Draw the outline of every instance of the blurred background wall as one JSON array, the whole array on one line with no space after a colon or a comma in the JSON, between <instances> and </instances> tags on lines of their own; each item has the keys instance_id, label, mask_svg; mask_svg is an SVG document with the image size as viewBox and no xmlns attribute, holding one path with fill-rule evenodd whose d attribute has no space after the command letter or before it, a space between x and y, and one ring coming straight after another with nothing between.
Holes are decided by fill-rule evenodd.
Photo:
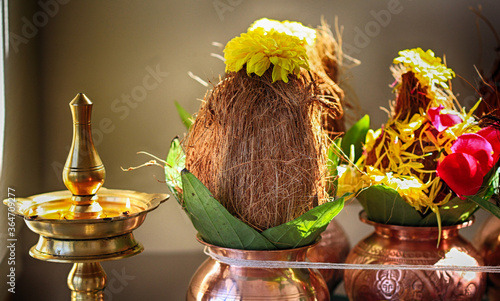
<instances>
[{"instance_id":1,"label":"blurred background wall","mask_svg":"<svg viewBox=\"0 0 500 301\"><path fill-rule=\"evenodd\" d=\"M362 63L344 73L343 84L348 84L362 106L360 114L371 113L372 127L379 128L388 115L379 107L387 107L392 95L389 85L394 81L388 68L399 50L416 47L433 50L437 56L446 56L447 64L458 74L452 85L462 104L469 106L478 99L473 89L479 79L474 66L488 74L492 68L498 43L493 34L468 8L482 6L484 15L500 32L500 2L493 0L434 1L382 0L378 1L344 0L301 1L297 0L258 1L240 0L130 1L66 0L4 0L4 9L8 8L9 42L6 60L6 130L4 164L2 176L2 199L7 196L7 187L15 187L17 197L65 189L60 175L71 143L72 123L68 104L77 93L84 92L94 103L92 122L94 141L107 172L105 187L167 193L169 189L161 182L163 175L161 168L151 167L125 173L121 168L142 164L151 158L135 152L145 151L162 158L166 156L171 138L186 133L173 105L176 100L191 113L196 112L207 89L191 78L188 72L215 83L224 70L224 63L213 56L223 51L212 42L225 43L245 30L255 20L262 17L293 20L315 27L319 25L322 17L333 27L336 20L341 28L344 51ZM195 241L195 231L177 203L172 198L148 216L143 226L134 233L145 246L145 252L137 257L150 258L169 255L179 258L184 254L196 254L202 259L201 246ZM37 239L28 229L18 230L18 236L25 247L17 249L19 258L26 257L18 289L28 291L48 284L39 279L50 274L57 264L35 262L26 256L27 250ZM357 217L360 207L354 203L348 205L338 218L354 245L372 229L360 223ZM65 266L50 288L55 297L40 297L36 300L67 300L65 280L69 267ZM172 296L183 296L186 284L184 280L178 285L164 290L159 296L170 296L165 300L180 300ZM150 275L174 274L178 272L160 264L151 266ZM126 288L119 300L129 300L132 288ZM116 266L133 266L136 259L131 259ZM485 219L485 214L478 214L476 227ZM189 277L197 263L183 272ZM153 290L139 284L134 290ZM2 216L6 215L5 209L0 207Z\"/></svg>"}]
</instances>

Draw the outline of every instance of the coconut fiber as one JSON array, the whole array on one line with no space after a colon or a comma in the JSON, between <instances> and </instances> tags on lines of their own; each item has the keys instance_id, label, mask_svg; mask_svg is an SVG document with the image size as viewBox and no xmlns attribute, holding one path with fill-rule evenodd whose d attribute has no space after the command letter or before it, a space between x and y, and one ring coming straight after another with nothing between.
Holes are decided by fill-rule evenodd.
<instances>
[{"instance_id":1,"label":"coconut fiber","mask_svg":"<svg viewBox=\"0 0 500 301\"><path fill-rule=\"evenodd\" d=\"M326 177L326 135L320 124L322 112L326 109L335 110L333 105L326 106L317 95L313 84L303 76L299 79L290 74L288 84L281 81L272 83L271 70L267 70L263 76L249 75L243 69L238 72L229 73L211 90L207 93L184 145L186 153L186 168L201 180L214 195L216 199L234 215L257 230L263 230L290 221L314 207L326 201L325 185ZM333 115L340 113L333 111Z\"/></svg>"}]
</instances>

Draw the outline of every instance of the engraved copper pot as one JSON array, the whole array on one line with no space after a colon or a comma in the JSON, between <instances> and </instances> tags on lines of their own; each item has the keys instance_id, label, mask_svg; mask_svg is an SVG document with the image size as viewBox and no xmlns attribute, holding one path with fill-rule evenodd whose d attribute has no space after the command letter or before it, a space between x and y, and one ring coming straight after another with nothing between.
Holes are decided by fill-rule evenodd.
<instances>
[{"instance_id":1,"label":"engraved copper pot","mask_svg":"<svg viewBox=\"0 0 500 301\"><path fill-rule=\"evenodd\" d=\"M441 240L438 247L437 243L439 231L437 227L413 227L389 225L376 223L367 220L366 215L363 211L359 217L363 222L375 226L375 231L357 244L351 251L346 259L346 263L363 264L383 264L392 265L396 264L415 265L441 265L480 266L484 264L483 259L470 243L459 235L458 230L472 224L472 219L458 225L442 227L441 232ZM382 300L481 300L486 286L486 274L478 272L417 270L364 270L346 270L344 275L345 289L349 300L361 300L365 301Z\"/></svg>"},{"instance_id":2,"label":"engraved copper pot","mask_svg":"<svg viewBox=\"0 0 500 301\"><path fill-rule=\"evenodd\" d=\"M308 301L312 300L325 301L330 300L329 292L325 281L317 270L300 268L258 268L229 265L209 257L201 265L192 277L188 288L186 300L190 301L195 300L199 301L220 300L299 300ZM242 250L219 247L199 241L208 248L210 252L220 256L249 260L304 261L309 247L304 247L285 250L259 251Z\"/></svg>"},{"instance_id":3,"label":"engraved copper pot","mask_svg":"<svg viewBox=\"0 0 500 301\"><path fill-rule=\"evenodd\" d=\"M489 216L475 235L474 244L478 247L479 251L484 258L485 265L492 266L500 266L500 219L494 216ZM487 273L487 290L488 300L493 301L500 301L500 274L496 273Z\"/></svg>"},{"instance_id":4,"label":"engraved copper pot","mask_svg":"<svg viewBox=\"0 0 500 301\"><path fill-rule=\"evenodd\" d=\"M307 259L312 262L344 263L347 256L350 250L350 242L341 225L334 220L332 220L326 229L322 234L319 243L311 247L307 252ZM320 269L319 271L324 277L331 295L332 294L343 278L344 271L341 269Z\"/></svg>"}]
</instances>

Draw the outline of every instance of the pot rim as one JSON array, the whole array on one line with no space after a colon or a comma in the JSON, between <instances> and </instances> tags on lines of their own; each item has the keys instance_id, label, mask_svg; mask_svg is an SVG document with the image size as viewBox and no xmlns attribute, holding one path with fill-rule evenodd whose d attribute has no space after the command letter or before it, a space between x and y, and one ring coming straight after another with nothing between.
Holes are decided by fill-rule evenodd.
<instances>
[{"instance_id":1,"label":"pot rim","mask_svg":"<svg viewBox=\"0 0 500 301\"><path fill-rule=\"evenodd\" d=\"M363 223L374 226L379 227L389 227L395 230L402 230L412 228L417 228L420 230L433 230L439 228L436 226L408 226L389 224L380 223L372 221L367 218L367 214L364 209L359 212L359 218ZM475 221L475 216L471 215L466 221L454 225L446 226L441 226L441 231L452 230L457 230L471 226Z\"/></svg>"}]
</instances>

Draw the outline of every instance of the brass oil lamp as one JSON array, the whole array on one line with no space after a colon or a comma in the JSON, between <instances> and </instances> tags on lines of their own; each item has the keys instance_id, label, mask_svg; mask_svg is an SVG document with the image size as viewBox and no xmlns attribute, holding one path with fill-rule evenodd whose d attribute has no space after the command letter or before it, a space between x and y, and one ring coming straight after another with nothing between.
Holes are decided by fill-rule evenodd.
<instances>
[{"instance_id":1,"label":"brass oil lamp","mask_svg":"<svg viewBox=\"0 0 500 301\"><path fill-rule=\"evenodd\" d=\"M16 199L15 214L24 218L27 227L40 236L37 244L30 249L30 255L37 259L51 262L74 263L66 281L71 291L71 300L87 301L104 300L104 291L106 284L106 274L99 262L109 260L115 260L135 255L143 251L143 245L135 240L132 232L142 224L147 214L169 198L168 194L152 194L123 190L101 188L105 178L105 169L93 143L91 132L91 120L92 102L81 92L70 103L73 120L73 136L71 148L63 170L63 181L68 190L52 192ZM6 206L8 200L3 200Z\"/></svg>"}]
</instances>

